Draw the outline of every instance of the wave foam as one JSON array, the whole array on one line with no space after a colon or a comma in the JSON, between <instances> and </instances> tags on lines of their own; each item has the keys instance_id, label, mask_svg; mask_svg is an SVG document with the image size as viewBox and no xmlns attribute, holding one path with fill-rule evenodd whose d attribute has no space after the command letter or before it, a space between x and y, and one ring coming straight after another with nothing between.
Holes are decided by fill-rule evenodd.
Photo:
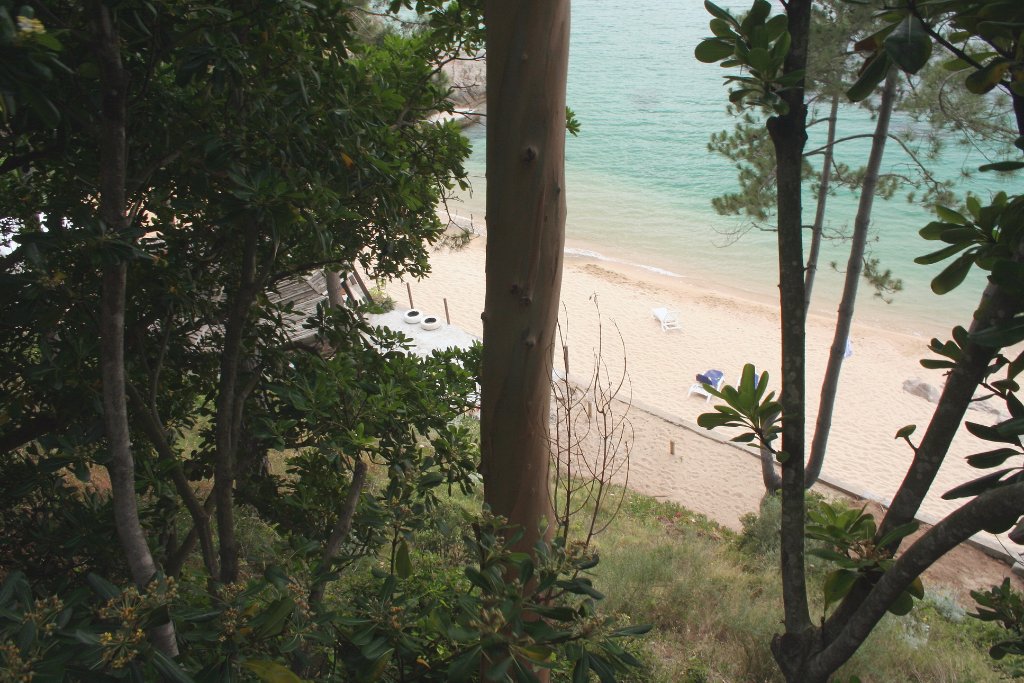
<instances>
[{"instance_id":1,"label":"wave foam","mask_svg":"<svg viewBox=\"0 0 1024 683\"><path fill-rule=\"evenodd\" d=\"M599 252L591 250L572 247L568 247L563 251L568 257L584 258L618 264L641 269L660 275L669 277L682 279L684 276L669 270L654 266L607 256Z\"/></svg>"}]
</instances>

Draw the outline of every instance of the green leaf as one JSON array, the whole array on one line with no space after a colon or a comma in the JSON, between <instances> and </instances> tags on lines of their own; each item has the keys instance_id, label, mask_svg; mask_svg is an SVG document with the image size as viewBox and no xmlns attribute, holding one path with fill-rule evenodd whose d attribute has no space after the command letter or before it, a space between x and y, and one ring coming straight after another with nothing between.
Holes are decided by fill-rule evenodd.
<instances>
[{"instance_id":1,"label":"green leaf","mask_svg":"<svg viewBox=\"0 0 1024 683\"><path fill-rule=\"evenodd\" d=\"M856 566L855 562L845 555L837 551L830 548L817 547L808 549L807 554L839 564L841 567L852 568Z\"/></svg>"},{"instance_id":2,"label":"green leaf","mask_svg":"<svg viewBox=\"0 0 1024 683\"><path fill-rule=\"evenodd\" d=\"M935 252L915 258L914 262L920 265L929 265L940 262L970 246L969 244L960 244L958 245L952 245L943 248Z\"/></svg>"},{"instance_id":3,"label":"green leaf","mask_svg":"<svg viewBox=\"0 0 1024 683\"><path fill-rule=\"evenodd\" d=\"M880 547L887 547L891 544L917 531L920 524L916 521L912 521L896 527L880 538L877 544Z\"/></svg>"},{"instance_id":4,"label":"green leaf","mask_svg":"<svg viewBox=\"0 0 1024 683\"><path fill-rule=\"evenodd\" d=\"M104 600L111 600L120 596L121 592L119 588L104 579L98 575L93 573L89 573L86 578L87 582L94 591Z\"/></svg>"},{"instance_id":5,"label":"green leaf","mask_svg":"<svg viewBox=\"0 0 1024 683\"><path fill-rule=\"evenodd\" d=\"M779 44L777 41L772 48L772 53L774 57L785 56L788 51L791 38L787 35L783 37L787 32L788 24L788 17L784 14L780 14L770 18L765 24L764 36L769 42L776 41L780 38L785 42L785 49L779 48Z\"/></svg>"},{"instance_id":6,"label":"green leaf","mask_svg":"<svg viewBox=\"0 0 1024 683\"><path fill-rule=\"evenodd\" d=\"M998 427L979 424L980 423L965 422L965 426L970 433L980 439L1000 443L1007 443L1015 446L1019 445L1020 441L1015 435L1003 433Z\"/></svg>"},{"instance_id":7,"label":"green leaf","mask_svg":"<svg viewBox=\"0 0 1024 683\"><path fill-rule=\"evenodd\" d=\"M961 284L974 264L974 250L962 255L947 267L937 276L931 281L931 288L934 293L938 295L943 295L953 290Z\"/></svg>"},{"instance_id":8,"label":"green leaf","mask_svg":"<svg viewBox=\"0 0 1024 683\"><path fill-rule=\"evenodd\" d=\"M1009 448L1001 448L993 450L975 454L968 456L967 461L970 466L980 469L986 469L1001 466L1008 458L1020 455L1024 455L1020 451Z\"/></svg>"},{"instance_id":9,"label":"green leaf","mask_svg":"<svg viewBox=\"0 0 1024 683\"><path fill-rule=\"evenodd\" d=\"M702 427L709 430L725 426L739 426L743 424L735 419L735 417L721 413L703 413L698 416L697 422L698 426Z\"/></svg>"},{"instance_id":10,"label":"green leaf","mask_svg":"<svg viewBox=\"0 0 1024 683\"><path fill-rule=\"evenodd\" d=\"M926 240L939 240L947 230L958 226L957 225L943 222L932 221L919 231L919 235Z\"/></svg>"},{"instance_id":11,"label":"green leaf","mask_svg":"<svg viewBox=\"0 0 1024 683\"><path fill-rule=\"evenodd\" d=\"M616 683L615 672L603 658L596 654L590 655L590 667L598 676L601 683Z\"/></svg>"},{"instance_id":12,"label":"green leaf","mask_svg":"<svg viewBox=\"0 0 1024 683\"><path fill-rule=\"evenodd\" d=\"M999 326L991 327L971 334L971 340L980 345L990 348L999 348L1014 345L1024 340L1024 318L1015 318Z\"/></svg>"},{"instance_id":13,"label":"green leaf","mask_svg":"<svg viewBox=\"0 0 1024 683\"><path fill-rule=\"evenodd\" d=\"M714 63L730 57L734 52L734 46L733 44L717 38L709 38L700 42L695 49L694 54L697 60L704 63Z\"/></svg>"},{"instance_id":14,"label":"green leaf","mask_svg":"<svg viewBox=\"0 0 1024 683\"><path fill-rule=\"evenodd\" d=\"M968 90L975 94L984 94L990 91L998 85L1009 68L1011 64L1006 58L996 58L980 69L974 72L967 77L965 83Z\"/></svg>"},{"instance_id":15,"label":"green leaf","mask_svg":"<svg viewBox=\"0 0 1024 683\"><path fill-rule=\"evenodd\" d=\"M404 539L399 545L397 550L395 563L396 573L400 578L405 579L409 578L413 572L413 568L410 556L410 551L407 543Z\"/></svg>"},{"instance_id":16,"label":"green leaf","mask_svg":"<svg viewBox=\"0 0 1024 683\"><path fill-rule=\"evenodd\" d=\"M1024 434L1024 418L1018 417L995 425L996 429L1001 435L1014 437L1018 437ZM1010 400L1008 400L1008 407L1012 405ZM1014 399L1016 397L1010 396L1009 399Z\"/></svg>"},{"instance_id":17,"label":"green leaf","mask_svg":"<svg viewBox=\"0 0 1024 683\"><path fill-rule=\"evenodd\" d=\"M756 47L749 51L748 59L751 67L764 75L768 74L771 70L772 63L771 56L767 49Z\"/></svg>"},{"instance_id":18,"label":"green leaf","mask_svg":"<svg viewBox=\"0 0 1024 683\"><path fill-rule=\"evenodd\" d=\"M754 27L764 24L771 11L771 4L766 0L755 0L750 10L742 21L741 27L745 33L751 33Z\"/></svg>"},{"instance_id":19,"label":"green leaf","mask_svg":"<svg viewBox=\"0 0 1024 683\"><path fill-rule=\"evenodd\" d=\"M944 369L956 367L956 363L952 361L933 359L922 359L920 362L921 366L928 369Z\"/></svg>"},{"instance_id":20,"label":"green leaf","mask_svg":"<svg viewBox=\"0 0 1024 683\"><path fill-rule=\"evenodd\" d=\"M931 55L933 42L918 18L908 14L895 30L886 37L883 43L885 51L895 64L906 73L915 74L926 64Z\"/></svg>"},{"instance_id":21,"label":"green leaf","mask_svg":"<svg viewBox=\"0 0 1024 683\"><path fill-rule=\"evenodd\" d=\"M254 635L258 638L269 638L279 635L284 629L288 619L294 610L295 604L291 597L286 596L272 602L268 605L266 609L253 619L250 623Z\"/></svg>"},{"instance_id":22,"label":"green leaf","mask_svg":"<svg viewBox=\"0 0 1024 683\"><path fill-rule=\"evenodd\" d=\"M990 277L995 283L1005 287L1014 288L1020 290L1024 290L1024 263L1019 263L1007 260L1000 260L994 264Z\"/></svg>"},{"instance_id":23,"label":"green leaf","mask_svg":"<svg viewBox=\"0 0 1024 683\"><path fill-rule=\"evenodd\" d=\"M728 21L716 18L711 20L710 25L712 32L716 37L731 41L737 37L730 24Z\"/></svg>"},{"instance_id":24,"label":"green leaf","mask_svg":"<svg viewBox=\"0 0 1024 683\"><path fill-rule=\"evenodd\" d=\"M969 223L968 219L958 212L950 208L940 205L936 205L935 208L936 213L944 222L962 226L968 225Z\"/></svg>"},{"instance_id":25,"label":"green leaf","mask_svg":"<svg viewBox=\"0 0 1024 683\"><path fill-rule=\"evenodd\" d=\"M1009 468L994 472L961 485L954 488L943 494L942 498L946 500L976 496L990 489L997 488L1003 485L1002 478L1009 473L1015 471L1015 468Z\"/></svg>"},{"instance_id":26,"label":"green leaf","mask_svg":"<svg viewBox=\"0 0 1024 683\"><path fill-rule=\"evenodd\" d=\"M974 242L979 235L978 231L973 227L955 227L944 230L940 235L940 239L945 242L954 245L959 245Z\"/></svg>"},{"instance_id":27,"label":"green leaf","mask_svg":"<svg viewBox=\"0 0 1024 683\"><path fill-rule=\"evenodd\" d=\"M584 649L581 654L580 658L576 662L573 669L572 683L588 683L589 679L589 656L586 650Z\"/></svg>"},{"instance_id":28,"label":"green leaf","mask_svg":"<svg viewBox=\"0 0 1024 683\"><path fill-rule=\"evenodd\" d=\"M171 683L193 683L194 679L185 672L176 661L170 658L161 651L153 649L151 656L154 667L164 681Z\"/></svg>"},{"instance_id":29,"label":"green leaf","mask_svg":"<svg viewBox=\"0 0 1024 683\"><path fill-rule=\"evenodd\" d=\"M259 679L265 683L304 683L302 679L280 663L268 660L250 660L243 663L242 666L254 673Z\"/></svg>"},{"instance_id":30,"label":"green leaf","mask_svg":"<svg viewBox=\"0 0 1024 683\"><path fill-rule=\"evenodd\" d=\"M516 647L518 653L520 653L528 659L537 664L548 664L555 660L555 652L551 647L535 644L533 645Z\"/></svg>"},{"instance_id":31,"label":"green leaf","mask_svg":"<svg viewBox=\"0 0 1024 683\"><path fill-rule=\"evenodd\" d=\"M973 67L970 63L963 59L957 58L949 59L941 63L941 68L947 71L955 72L964 70Z\"/></svg>"},{"instance_id":32,"label":"green leaf","mask_svg":"<svg viewBox=\"0 0 1024 683\"><path fill-rule=\"evenodd\" d=\"M610 634L613 637L634 636L638 636L646 634L653 628L653 624L643 624L621 628L614 631Z\"/></svg>"},{"instance_id":33,"label":"green leaf","mask_svg":"<svg viewBox=\"0 0 1024 683\"><path fill-rule=\"evenodd\" d=\"M824 598L826 607L830 605L834 602L843 598L850 590L858 578L858 574L848 569L837 569L829 574L826 578L824 585Z\"/></svg>"},{"instance_id":34,"label":"green leaf","mask_svg":"<svg viewBox=\"0 0 1024 683\"><path fill-rule=\"evenodd\" d=\"M898 596L888 608L889 612L897 616L904 616L913 610L913 597L909 592L905 591Z\"/></svg>"},{"instance_id":35,"label":"green leaf","mask_svg":"<svg viewBox=\"0 0 1024 683\"><path fill-rule=\"evenodd\" d=\"M705 10L717 18L723 20L733 25L738 27L739 25L735 18L730 13L714 4L709 0L705 0L704 4Z\"/></svg>"},{"instance_id":36,"label":"green leaf","mask_svg":"<svg viewBox=\"0 0 1024 683\"><path fill-rule=\"evenodd\" d=\"M907 438L914 433L916 429L916 425L912 424L905 426L898 430L894 438L896 439Z\"/></svg>"},{"instance_id":37,"label":"green leaf","mask_svg":"<svg viewBox=\"0 0 1024 683\"><path fill-rule=\"evenodd\" d=\"M847 91L847 96L851 102L858 102L868 97L885 78L892 61L886 52L879 52L867 61L854 85Z\"/></svg>"},{"instance_id":38,"label":"green leaf","mask_svg":"<svg viewBox=\"0 0 1024 683\"><path fill-rule=\"evenodd\" d=\"M990 171L1001 172L1012 172L1024 168L1024 162L1016 161L1001 161L984 165L979 167L979 171L986 172Z\"/></svg>"},{"instance_id":39,"label":"green leaf","mask_svg":"<svg viewBox=\"0 0 1024 683\"><path fill-rule=\"evenodd\" d=\"M455 683L474 680L479 672L479 663L481 652L481 648L476 646L457 658L448 669L448 681Z\"/></svg>"},{"instance_id":40,"label":"green leaf","mask_svg":"<svg viewBox=\"0 0 1024 683\"><path fill-rule=\"evenodd\" d=\"M503 658L491 667L487 672L485 680L492 681L499 681L504 680L506 675L514 660L514 658L510 655Z\"/></svg>"}]
</instances>

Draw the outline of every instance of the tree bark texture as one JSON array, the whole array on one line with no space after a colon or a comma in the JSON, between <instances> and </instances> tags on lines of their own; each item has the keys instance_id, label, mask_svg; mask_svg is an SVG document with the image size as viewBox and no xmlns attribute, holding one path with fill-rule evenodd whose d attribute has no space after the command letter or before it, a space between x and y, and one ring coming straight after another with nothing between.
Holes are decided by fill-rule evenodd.
<instances>
[{"instance_id":1,"label":"tree bark texture","mask_svg":"<svg viewBox=\"0 0 1024 683\"><path fill-rule=\"evenodd\" d=\"M564 193L564 158L570 6L569 0L488 0L485 5L489 115L487 129L487 211L486 284L482 380L481 445L485 500L491 510L525 532L516 548L531 552L540 535L539 525L546 518L549 531L555 520L548 495L550 386L554 334L560 297L566 206Z\"/></svg>"},{"instance_id":2,"label":"tree bark texture","mask_svg":"<svg viewBox=\"0 0 1024 683\"><path fill-rule=\"evenodd\" d=\"M819 400L819 408L808 462L805 475L805 486L810 487L819 477L825 456L841 371L851 327L862 271L869 227L881 163L884 153L895 98L898 70L891 67L884 84L865 175L863 179L842 296L838 310L836 326Z\"/></svg>"},{"instance_id":3,"label":"tree bark texture","mask_svg":"<svg viewBox=\"0 0 1024 683\"><path fill-rule=\"evenodd\" d=\"M781 568L784 599L784 621L786 634L773 644L773 652L784 671L788 660L807 646L806 640L811 624L808 610L804 566L804 485L805 349L804 257L802 243L801 175L803 152L806 141L806 108L802 81L800 86L780 93L790 109L786 114L773 116L767 125L776 152L777 168L777 205L782 357L782 385L780 399L782 410L782 459ZM788 24L792 42L784 67L785 74L803 70L806 66L811 0L791 0L787 7Z\"/></svg>"},{"instance_id":4,"label":"tree bark texture","mask_svg":"<svg viewBox=\"0 0 1024 683\"><path fill-rule=\"evenodd\" d=\"M127 284L127 264L120 262L103 267L100 312L100 359L104 426L110 451L109 470L115 525L134 583L143 591L158 572L139 519L135 487L135 474L128 419L124 355L125 303ZM97 2L94 7L97 36L97 58L100 69L100 83L103 90L99 135L100 179L99 212L107 234L118 236L128 229L126 206L127 147L126 142L127 108L127 81L120 55L120 39L109 6ZM157 649L172 657L178 654L173 624L169 622L150 629L150 638Z\"/></svg>"}]
</instances>

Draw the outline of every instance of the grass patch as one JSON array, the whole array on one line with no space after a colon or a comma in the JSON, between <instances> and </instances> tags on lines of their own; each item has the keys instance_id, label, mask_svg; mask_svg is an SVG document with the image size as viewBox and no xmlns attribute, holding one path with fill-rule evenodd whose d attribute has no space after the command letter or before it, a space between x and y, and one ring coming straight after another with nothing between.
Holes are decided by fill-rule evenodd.
<instances>
[{"instance_id":1,"label":"grass patch","mask_svg":"<svg viewBox=\"0 0 1024 683\"><path fill-rule=\"evenodd\" d=\"M773 635L781 631L782 604L777 552L768 544L751 543L750 534L738 535L678 506L617 488L616 495L626 495L619 515L596 541L602 561L595 570L595 583L607 596L603 608L636 623L651 623L655 627L637 646L646 668L630 680L657 683L740 682L782 681L769 649ZM986 654L993 637L991 626L968 618L947 597L939 594L925 599L908 617L887 616L849 663L838 672L835 681L849 681L855 676L865 683L903 681L938 683L958 681L1004 681L1021 674L1013 661L995 662ZM812 601L820 597L821 571L808 577ZM768 535L762 525L755 530L758 540ZM812 605L812 614L821 614L821 604Z\"/></svg>"}]
</instances>

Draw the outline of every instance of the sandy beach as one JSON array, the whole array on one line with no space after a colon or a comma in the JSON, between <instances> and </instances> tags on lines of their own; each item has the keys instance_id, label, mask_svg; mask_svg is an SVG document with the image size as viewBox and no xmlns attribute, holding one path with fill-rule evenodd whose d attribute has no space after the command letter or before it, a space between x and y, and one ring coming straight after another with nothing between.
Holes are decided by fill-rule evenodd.
<instances>
[{"instance_id":1,"label":"sandy beach","mask_svg":"<svg viewBox=\"0 0 1024 683\"><path fill-rule=\"evenodd\" d=\"M574 255L566 256L562 287L562 328L569 347L572 375L586 375L592 367L599 329L597 303L604 332L604 360L613 376L626 364L633 407L630 414L635 432L630 468L630 486L638 491L678 502L735 529L741 515L756 510L763 491L760 468L752 449L741 450L723 443L726 432L713 439L695 425L698 414L711 408L700 395L687 396L696 374L715 367L725 372L727 382L735 384L745 362L771 373L770 387L777 390L780 361L777 303L744 298L715 283L696 283L646 269ZM941 389L943 373L922 368L918 360L928 355L926 338L855 324L851 336L853 355L845 361L822 479L885 505L898 487L913 456L906 444L893 438L903 425L918 424L918 438L928 424L934 404L904 390L904 381L915 378ZM416 308L444 317L446 299L452 323L479 337L484 299L485 236L478 236L463 251L437 251L431 255L432 273L428 279L409 282ZM983 443L962 430L920 515L925 521L943 516L963 503L941 500L941 493L980 474L965 463L965 455L987 449ZM808 322L808 394L814 398L807 417L812 426L817 412L817 397L832 340L834 320L814 313ZM664 332L650 309L664 306L678 312L682 329ZM409 307L406 281L394 281L387 289L400 306ZM967 419L991 423L996 416L972 409ZM573 253L586 252L586 245L569 245Z\"/></svg>"}]
</instances>

